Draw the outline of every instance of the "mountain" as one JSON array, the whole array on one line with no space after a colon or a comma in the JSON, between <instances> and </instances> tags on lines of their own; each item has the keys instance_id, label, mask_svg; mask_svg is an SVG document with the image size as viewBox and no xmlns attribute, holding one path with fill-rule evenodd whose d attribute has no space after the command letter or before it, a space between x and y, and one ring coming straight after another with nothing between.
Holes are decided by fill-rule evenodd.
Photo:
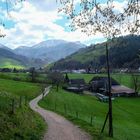
<instances>
[{"instance_id":1,"label":"mountain","mask_svg":"<svg viewBox=\"0 0 140 140\"><path fill-rule=\"evenodd\" d=\"M108 42L109 46L109 50L110 66L112 68L139 68L140 66L140 36L128 35L130 36L120 37L115 39L111 42ZM67 69L79 69L83 68L86 69L90 67L92 68L99 69L106 68L106 50L105 48L106 42L103 43L94 45L92 45L86 48L83 48L69 56L56 62L52 67L54 69L58 69L62 70Z\"/></svg>"},{"instance_id":2,"label":"mountain","mask_svg":"<svg viewBox=\"0 0 140 140\"><path fill-rule=\"evenodd\" d=\"M24 68L25 67L25 63L21 60L21 57L13 53L12 50L9 49L9 48L2 45L0 45L0 68L15 68L13 67L18 68Z\"/></svg>"},{"instance_id":3,"label":"mountain","mask_svg":"<svg viewBox=\"0 0 140 140\"><path fill-rule=\"evenodd\" d=\"M13 50L2 44L0 44L0 49L3 49L13 52Z\"/></svg>"},{"instance_id":4,"label":"mountain","mask_svg":"<svg viewBox=\"0 0 140 140\"><path fill-rule=\"evenodd\" d=\"M0 44L0 68L15 68L13 67L18 68L22 68L34 66L37 67L37 66L39 67L43 65L43 64L42 60L38 59L29 59L24 56L15 54L16 53L12 52L14 51L5 46Z\"/></svg>"},{"instance_id":5,"label":"mountain","mask_svg":"<svg viewBox=\"0 0 140 140\"><path fill-rule=\"evenodd\" d=\"M15 53L19 55L23 55L29 58L37 59L39 58L46 62L47 63L53 62L65 57L77 51L81 48L85 47L87 47L79 42L69 42L62 40L48 40L43 42L42 42L31 47L24 47L26 46L19 47L14 50Z\"/></svg>"}]
</instances>

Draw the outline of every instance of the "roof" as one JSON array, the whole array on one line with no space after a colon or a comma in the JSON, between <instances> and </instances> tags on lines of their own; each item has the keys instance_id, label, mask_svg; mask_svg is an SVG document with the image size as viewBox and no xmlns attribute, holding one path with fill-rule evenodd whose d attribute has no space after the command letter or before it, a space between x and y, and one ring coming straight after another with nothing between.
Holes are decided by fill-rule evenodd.
<instances>
[{"instance_id":1,"label":"roof","mask_svg":"<svg viewBox=\"0 0 140 140\"><path fill-rule=\"evenodd\" d=\"M94 76L90 82L91 83L96 82L100 82L107 83L108 79L108 77L102 77L96 76L95 78ZM120 85L117 81L112 78L110 78L112 86L113 85Z\"/></svg>"},{"instance_id":2,"label":"roof","mask_svg":"<svg viewBox=\"0 0 140 140\"><path fill-rule=\"evenodd\" d=\"M69 82L69 84L85 84L85 80L83 79L70 79Z\"/></svg>"},{"instance_id":3,"label":"roof","mask_svg":"<svg viewBox=\"0 0 140 140\"><path fill-rule=\"evenodd\" d=\"M118 93L122 93L131 94L136 92L132 89L122 85L116 85L111 87L111 93L113 94Z\"/></svg>"}]
</instances>

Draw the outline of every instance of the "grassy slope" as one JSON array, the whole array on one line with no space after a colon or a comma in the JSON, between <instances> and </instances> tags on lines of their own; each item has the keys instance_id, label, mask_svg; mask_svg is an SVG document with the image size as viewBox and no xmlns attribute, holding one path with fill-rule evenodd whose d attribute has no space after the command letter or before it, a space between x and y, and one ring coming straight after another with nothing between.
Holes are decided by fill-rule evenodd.
<instances>
[{"instance_id":1,"label":"grassy slope","mask_svg":"<svg viewBox=\"0 0 140 140\"><path fill-rule=\"evenodd\" d=\"M0 58L0 68L14 68L21 69L25 67L19 62L15 60L8 58Z\"/></svg>"},{"instance_id":2,"label":"grassy slope","mask_svg":"<svg viewBox=\"0 0 140 140\"><path fill-rule=\"evenodd\" d=\"M59 90L59 92L57 92L53 89L46 98L41 101L40 104L42 107L58 112L66 117L75 123L79 125L94 136L99 135L101 129L108 109L108 105L109 104L100 102L95 98L97 97L86 95L79 95L70 93L63 90ZM139 129L140 131L140 113L139 106L140 98L116 98L116 99L113 103L113 110L114 130L114 139L119 140L139 140L140 136ZM101 138L102 140L105 139L110 139L106 136L108 132L108 129L106 127L104 134ZM93 116L93 125L90 124L91 116ZM65 104L67 109L67 113L65 114L64 108ZM78 117L79 119L76 118L76 113L78 110ZM56 105L56 109L55 111L55 107Z\"/></svg>"},{"instance_id":3,"label":"grassy slope","mask_svg":"<svg viewBox=\"0 0 140 140\"><path fill-rule=\"evenodd\" d=\"M22 96L26 96L28 102L39 94L41 90L39 86L40 85L30 83L22 82L17 82L10 80L8 80L0 79L0 123L1 121L0 130L0 140L11 140L15 139L16 136L17 138L17 139L36 140L40 140L42 136L45 129L44 122L39 115L35 113L29 109L29 106L25 106L25 100L23 100L22 108L19 108L19 97ZM15 114L11 114L11 103L13 98L15 99L17 108Z\"/></svg>"},{"instance_id":4,"label":"grassy slope","mask_svg":"<svg viewBox=\"0 0 140 140\"><path fill-rule=\"evenodd\" d=\"M83 63L89 61L91 61L93 57L90 56L94 56L94 58L98 57L105 54L105 49L104 44L102 45L97 45L95 50L94 48L93 50L93 47L85 48L87 49L82 49L79 51L75 53L69 57L66 58L70 59L79 61Z\"/></svg>"}]
</instances>

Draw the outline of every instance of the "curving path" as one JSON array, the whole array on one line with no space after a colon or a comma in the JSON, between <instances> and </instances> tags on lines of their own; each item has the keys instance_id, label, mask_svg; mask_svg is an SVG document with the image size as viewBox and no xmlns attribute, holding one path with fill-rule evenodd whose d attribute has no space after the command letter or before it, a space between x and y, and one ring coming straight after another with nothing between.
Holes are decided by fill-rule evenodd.
<instances>
[{"instance_id":1,"label":"curving path","mask_svg":"<svg viewBox=\"0 0 140 140\"><path fill-rule=\"evenodd\" d=\"M44 109L39 106L38 107L38 102L41 100L43 95L41 93L41 95L32 100L29 104L31 109L39 113L44 119L48 125L48 129L46 133L45 132L44 140L90 140L91 138L88 134L84 132L76 126L71 123L71 122L67 120L63 117L55 113ZM44 96L45 96L49 93L50 87L49 87L45 89L45 93Z\"/></svg>"}]
</instances>

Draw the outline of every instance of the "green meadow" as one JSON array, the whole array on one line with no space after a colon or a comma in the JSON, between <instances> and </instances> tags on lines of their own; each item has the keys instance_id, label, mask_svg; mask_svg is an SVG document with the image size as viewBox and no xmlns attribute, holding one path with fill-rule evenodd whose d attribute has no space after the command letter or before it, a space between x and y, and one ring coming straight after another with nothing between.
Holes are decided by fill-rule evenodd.
<instances>
[{"instance_id":1,"label":"green meadow","mask_svg":"<svg viewBox=\"0 0 140 140\"><path fill-rule=\"evenodd\" d=\"M0 125L0 140L11 139L26 139L41 140L42 136L45 129L44 121L40 117L39 115L30 110L28 105L27 105L30 100L34 98L41 93L41 86L36 83L30 83L28 77L29 79L29 73L0 73L0 122L2 122L2 125ZM94 139L99 139L104 140L111 139L107 137L108 133L108 124L106 127L103 134L99 134L103 125L106 115L108 111L108 104L100 102L96 97L89 95L79 95L65 91L60 88L58 93L54 87L47 97L44 98L39 104L43 107L58 113L64 116L68 119L74 123L78 125L83 129L84 129L92 135ZM113 102L113 112L114 134L114 140L138 140L140 136L139 132L140 128L140 119L139 121L140 115L139 106L140 98L136 98L116 98ZM111 74L111 76L119 82L119 83L133 88L132 83L131 74ZM69 78L84 78L87 84L94 76L98 75L92 74L68 74ZM12 99L15 99L16 105L16 109L15 114L11 114L12 104ZM45 74L41 74L37 76L37 80L44 81L47 79ZM21 96L22 98L22 107L19 107L19 102ZM19 81L14 81L15 77L21 80ZM99 76L104 76L107 74L101 74Z\"/></svg>"},{"instance_id":2,"label":"green meadow","mask_svg":"<svg viewBox=\"0 0 140 140\"><path fill-rule=\"evenodd\" d=\"M1 58L0 61L0 68L9 68L13 69L11 68L22 69L26 67L24 66L19 62L15 60L8 58Z\"/></svg>"},{"instance_id":3,"label":"green meadow","mask_svg":"<svg viewBox=\"0 0 140 140\"><path fill-rule=\"evenodd\" d=\"M45 124L43 120L39 115L35 113L30 109L28 104L30 100L34 98L41 93L41 88L39 84L35 84L27 82L22 82L4 79L0 79L0 140L38 140L42 139L43 134L46 128ZM13 100L14 98L14 113L12 113Z\"/></svg>"},{"instance_id":4,"label":"green meadow","mask_svg":"<svg viewBox=\"0 0 140 140\"><path fill-rule=\"evenodd\" d=\"M61 114L70 120L77 124L82 128L84 129L92 135L93 135L93 139L111 139L107 137L108 131L108 126L106 126L104 133L105 134L100 134L101 129L103 125L106 115L108 111L108 105L109 104L100 102L96 97L89 95L79 95L65 91L66 90L59 89L59 93L53 88L47 97L43 99L40 103L41 106L48 109L56 112ZM133 97L131 98L116 98L113 102L113 111L114 133L114 138L112 139L119 140L138 140L140 136L139 132L140 128L140 116L139 105L140 99L139 97L135 98ZM132 82L132 76L129 74L111 74L111 76L115 79L121 84L127 86L131 88L134 88ZM84 78L87 84L94 76L106 76L106 74L68 74L69 78Z\"/></svg>"},{"instance_id":5,"label":"green meadow","mask_svg":"<svg viewBox=\"0 0 140 140\"><path fill-rule=\"evenodd\" d=\"M92 135L94 140L97 139L103 140L112 139L107 136L108 134L108 124L106 127L103 134L100 134L101 129L103 125L106 115L108 111L108 104L106 103L100 102L95 96L87 95L80 95L69 92L66 91L61 89L60 88L58 92L57 93L55 88L53 88L46 98L44 98L39 104L43 107L50 110L54 111L64 116L74 123L78 125L83 129L84 129ZM140 98L133 97L131 98L116 98L113 102L113 120L114 132L114 136L113 140L139 140L140 136L139 129L140 131L140 110L139 108Z\"/></svg>"},{"instance_id":6,"label":"green meadow","mask_svg":"<svg viewBox=\"0 0 140 140\"><path fill-rule=\"evenodd\" d=\"M31 80L30 74L28 73L18 73L4 72L0 72L0 78L3 79L8 79L22 81L26 82L30 82ZM46 79L46 75L44 74L37 74L36 77L36 82L44 82Z\"/></svg>"}]
</instances>

